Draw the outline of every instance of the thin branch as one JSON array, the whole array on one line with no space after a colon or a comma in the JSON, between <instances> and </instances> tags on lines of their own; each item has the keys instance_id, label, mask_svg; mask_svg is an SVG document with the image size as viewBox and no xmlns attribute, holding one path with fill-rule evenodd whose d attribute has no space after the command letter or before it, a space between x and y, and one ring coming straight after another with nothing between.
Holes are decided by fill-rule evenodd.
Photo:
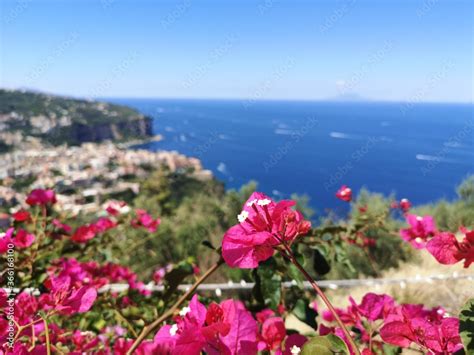
<instances>
[{"instance_id":1,"label":"thin branch","mask_svg":"<svg viewBox=\"0 0 474 355\"><path fill-rule=\"evenodd\" d=\"M50 341L49 328L46 319L43 318L44 325L45 327L45 331L46 345L47 355L51 355L51 345Z\"/></svg>"},{"instance_id":2,"label":"thin branch","mask_svg":"<svg viewBox=\"0 0 474 355\"><path fill-rule=\"evenodd\" d=\"M327 297L324 293L319 287L316 282L307 272L303 267L297 260L289 247L284 243L282 243L291 259L291 261L300 271L310 283L315 291L322 299L334 317L336 321L343 331L353 350L357 355L360 355L360 352L358 348L348 330L340 318L335 309Z\"/></svg>"}]
</instances>

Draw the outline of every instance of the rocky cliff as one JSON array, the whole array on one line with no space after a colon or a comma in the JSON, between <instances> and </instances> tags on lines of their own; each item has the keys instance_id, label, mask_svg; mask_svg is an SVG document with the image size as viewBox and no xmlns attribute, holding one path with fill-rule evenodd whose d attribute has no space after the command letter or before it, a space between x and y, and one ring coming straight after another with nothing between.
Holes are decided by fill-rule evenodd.
<instances>
[{"instance_id":1,"label":"rocky cliff","mask_svg":"<svg viewBox=\"0 0 474 355\"><path fill-rule=\"evenodd\" d=\"M89 101L31 92L12 90L0 90L0 150L8 150L19 146L31 140L39 140L44 144L49 144L53 145L64 144L76 145L85 142L98 142L106 140L123 141L134 139L146 138L152 135L152 124L151 119L128 107L104 102Z\"/></svg>"}]
</instances>

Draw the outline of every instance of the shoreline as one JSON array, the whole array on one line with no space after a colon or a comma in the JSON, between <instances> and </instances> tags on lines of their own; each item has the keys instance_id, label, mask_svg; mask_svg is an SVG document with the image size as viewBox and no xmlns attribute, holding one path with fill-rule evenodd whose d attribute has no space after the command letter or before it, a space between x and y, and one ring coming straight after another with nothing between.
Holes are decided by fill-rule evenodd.
<instances>
[{"instance_id":1,"label":"shoreline","mask_svg":"<svg viewBox=\"0 0 474 355\"><path fill-rule=\"evenodd\" d=\"M120 148L123 149L132 149L136 146L153 142L157 142L161 141L165 139L163 135L162 134L158 134L147 138L139 139L129 140L125 142L117 142L119 143L111 142L115 144ZM100 144L100 142L97 143Z\"/></svg>"}]
</instances>

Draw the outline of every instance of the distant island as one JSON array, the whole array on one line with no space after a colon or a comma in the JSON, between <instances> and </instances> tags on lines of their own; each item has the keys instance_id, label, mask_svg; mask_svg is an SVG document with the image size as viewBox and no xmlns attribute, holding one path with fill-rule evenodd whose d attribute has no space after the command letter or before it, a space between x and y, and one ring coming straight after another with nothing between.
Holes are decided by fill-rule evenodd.
<instances>
[{"instance_id":1,"label":"distant island","mask_svg":"<svg viewBox=\"0 0 474 355\"><path fill-rule=\"evenodd\" d=\"M0 152L9 151L29 143L38 143L50 145L79 145L85 142L98 142L109 140L121 142L152 137L152 119L133 109L125 106L103 102L89 101L27 91L0 89Z\"/></svg>"}]
</instances>

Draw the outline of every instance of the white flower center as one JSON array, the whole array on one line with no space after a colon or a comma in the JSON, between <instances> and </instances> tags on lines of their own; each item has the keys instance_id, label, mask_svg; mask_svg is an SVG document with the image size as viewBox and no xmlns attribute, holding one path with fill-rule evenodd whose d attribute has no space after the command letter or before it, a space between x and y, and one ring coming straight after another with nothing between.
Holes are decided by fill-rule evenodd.
<instances>
[{"instance_id":1,"label":"white flower center","mask_svg":"<svg viewBox=\"0 0 474 355\"><path fill-rule=\"evenodd\" d=\"M257 204L260 206L263 206L268 205L272 202L271 201L270 199L260 199L262 200L258 200Z\"/></svg>"},{"instance_id":2,"label":"white flower center","mask_svg":"<svg viewBox=\"0 0 474 355\"><path fill-rule=\"evenodd\" d=\"M421 221L424 219L420 216L418 216L416 217L417 221Z\"/></svg>"},{"instance_id":3,"label":"white flower center","mask_svg":"<svg viewBox=\"0 0 474 355\"><path fill-rule=\"evenodd\" d=\"M239 222L241 223L243 222L248 218L249 214L248 212L244 210L244 211L241 212L237 217Z\"/></svg>"},{"instance_id":4,"label":"white flower center","mask_svg":"<svg viewBox=\"0 0 474 355\"><path fill-rule=\"evenodd\" d=\"M191 310L190 307L184 307L180 310L179 315L183 317L187 315Z\"/></svg>"},{"instance_id":5,"label":"white flower center","mask_svg":"<svg viewBox=\"0 0 474 355\"><path fill-rule=\"evenodd\" d=\"M255 199L253 200L248 202L247 205L249 207L250 207L254 204L257 203L257 199Z\"/></svg>"},{"instance_id":6,"label":"white flower center","mask_svg":"<svg viewBox=\"0 0 474 355\"><path fill-rule=\"evenodd\" d=\"M178 326L177 324L173 324L170 329L169 332L171 336L175 336L176 335L178 330Z\"/></svg>"},{"instance_id":7,"label":"white flower center","mask_svg":"<svg viewBox=\"0 0 474 355\"><path fill-rule=\"evenodd\" d=\"M293 346L290 351L291 351L291 353L292 355L296 355L301 353L301 348L295 345L293 345Z\"/></svg>"}]
</instances>

